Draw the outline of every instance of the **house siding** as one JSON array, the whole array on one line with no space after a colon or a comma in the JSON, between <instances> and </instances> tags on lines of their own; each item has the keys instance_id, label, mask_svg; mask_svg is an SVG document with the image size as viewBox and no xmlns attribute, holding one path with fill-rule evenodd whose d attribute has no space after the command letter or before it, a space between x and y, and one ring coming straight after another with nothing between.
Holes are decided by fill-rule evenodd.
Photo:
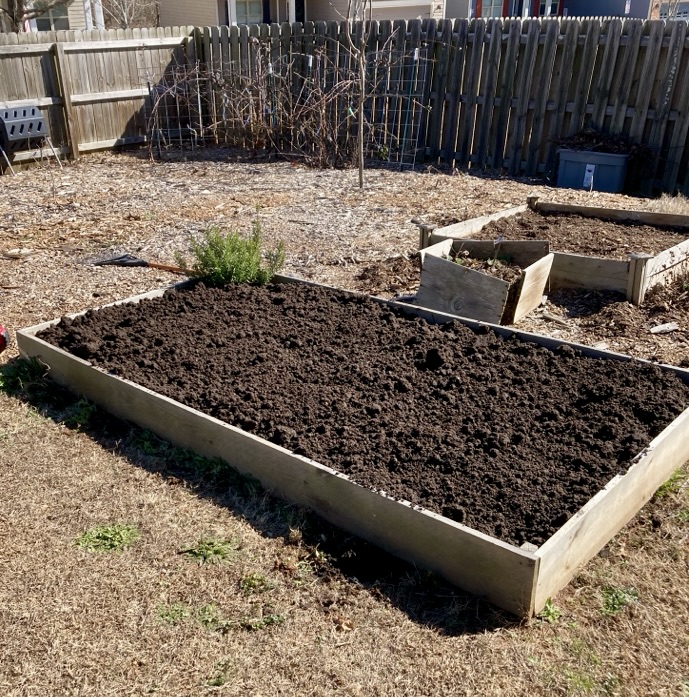
<instances>
[{"instance_id":1,"label":"house siding","mask_svg":"<svg viewBox=\"0 0 689 697\"><path fill-rule=\"evenodd\" d=\"M434 3L420 2L416 5L396 6L394 0L389 1L383 0L373 0L372 17L376 21L401 19L430 18L442 19L444 15L445 4L444 0L438 0ZM316 21L341 21L346 18L349 4L346 0L306 0L306 14L307 20ZM368 17L368 6L365 15Z\"/></svg>"},{"instance_id":2,"label":"house siding","mask_svg":"<svg viewBox=\"0 0 689 697\"><path fill-rule=\"evenodd\" d=\"M185 0L160 0L159 9L160 27L193 25L198 26L215 26L219 24L217 0L196 0L192 2Z\"/></svg>"},{"instance_id":3,"label":"house siding","mask_svg":"<svg viewBox=\"0 0 689 697\"><path fill-rule=\"evenodd\" d=\"M68 6L67 11L70 30L82 30L86 29L86 18L83 3L79 0L75 0Z\"/></svg>"}]
</instances>

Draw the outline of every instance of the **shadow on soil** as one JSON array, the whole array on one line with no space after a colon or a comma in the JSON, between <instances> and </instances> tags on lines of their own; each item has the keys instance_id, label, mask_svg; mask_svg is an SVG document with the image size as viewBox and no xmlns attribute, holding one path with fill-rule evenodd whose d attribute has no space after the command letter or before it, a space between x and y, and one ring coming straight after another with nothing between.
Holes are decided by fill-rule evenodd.
<instances>
[{"instance_id":1,"label":"shadow on soil","mask_svg":"<svg viewBox=\"0 0 689 697\"><path fill-rule=\"evenodd\" d=\"M310 560L315 575L322 581L343 579L403 611L413 621L447 635L481 633L520 624L519 620L478 597L462 592L432 573L420 570L388 554L376 547L331 525L307 510L285 502L268 494L257 481L242 475L222 461L208 459L159 439L152 433L115 418L88 401L78 397L47 379L43 368L38 362L15 358L0 367L0 390L34 407L41 415L67 427L84 433L104 448L120 455L138 467L163 476L170 486L182 485L202 497L229 508L268 538L283 538L287 550ZM321 603L325 612L332 602L325 582Z\"/></svg>"}]
</instances>

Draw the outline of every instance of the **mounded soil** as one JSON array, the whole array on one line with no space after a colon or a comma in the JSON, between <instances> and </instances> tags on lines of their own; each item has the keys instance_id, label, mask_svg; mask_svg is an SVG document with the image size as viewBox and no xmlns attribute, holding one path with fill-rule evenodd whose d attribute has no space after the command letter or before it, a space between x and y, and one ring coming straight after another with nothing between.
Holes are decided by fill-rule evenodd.
<instances>
[{"instance_id":1,"label":"mounded soil","mask_svg":"<svg viewBox=\"0 0 689 697\"><path fill-rule=\"evenodd\" d=\"M549 240L551 251L587 255L615 259L627 259L630 253L657 254L688 239L687 231L670 227L666 228L628 222L622 223L575 215L559 214L543 214L530 210L520 214L488 223L481 232L481 239L493 239L501 235L506 239L517 240L522 239Z\"/></svg>"},{"instance_id":2,"label":"mounded soil","mask_svg":"<svg viewBox=\"0 0 689 697\"><path fill-rule=\"evenodd\" d=\"M299 284L213 288L198 284L194 288L170 291L158 299L104 308L60 323L41 334L42 338L104 369L343 472L361 484L433 510L510 543L542 543L617 473L624 472L638 453L689 404L689 389L676 376L654 365L590 359L565 346L553 351L513 339L503 339L486 329L476 333L457 321L437 327L377 303L364 296Z\"/></svg>"}]
</instances>

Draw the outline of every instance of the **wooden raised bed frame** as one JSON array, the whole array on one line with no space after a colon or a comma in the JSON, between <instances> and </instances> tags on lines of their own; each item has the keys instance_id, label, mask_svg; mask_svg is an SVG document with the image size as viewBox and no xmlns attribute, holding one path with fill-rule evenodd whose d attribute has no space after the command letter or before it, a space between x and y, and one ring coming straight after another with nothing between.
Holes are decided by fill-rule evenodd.
<instances>
[{"instance_id":1,"label":"wooden raised bed frame","mask_svg":"<svg viewBox=\"0 0 689 697\"><path fill-rule=\"evenodd\" d=\"M499 252L521 268L521 277L512 283L471 268L467 268L448 259L452 252L466 251L474 258L486 260L494 256L496 251L494 243L481 240L449 239L437 243L421 251L421 282L415 301L423 307L496 324L513 324L541 304L554 256L548 253L548 241L518 241L508 240L501 242Z\"/></svg>"},{"instance_id":2,"label":"wooden raised bed frame","mask_svg":"<svg viewBox=\"0 0 689 697\"><path fill-rule=\"evenodd\" d=\"M48 367L48 375L56 382L89 399L120 418L133 422L180 446L205 456L222 458L238 470L259 479L265 488L278 496L312 509L325 519L421 567L435 571L459 587L483 597L515 615L527 617L536 614L555 593L630 520L677 468L689 459L689 440L684 434L689 425L689 408L683 412L637 456L626 474L616 476L540 547L518 548L426 510L396 500L363 487L334 470L204 414L125 379L114 376L36 337L37 333L60 320L54 320L16 332L21 355L37 359ZM486 325L502 336L513 336L551 348L567 344L592 357L613 360L635 360L625 356L471 320L459 320L474 329ZM437 324L458 319L453 316L399 303L377 300ZM161 295L167 288L119 301L134 302ZM663 366L674 372L689 384L689 371ZM285 277L277 277L278 282L302 282Z\"/></svg>"},{"instance_id":3,"label":"wooden raised bed frame","mask_svg":"<svg viewBox=\"0 0 689 697\"><path fill-rule=\"evenodd\" d=\"M688 239L655 255L641 254L632 254L628 260L617 260L553 251L554 257L549 280L552 287L579 287L602 290L611 290L624 293L628 301L638 305L642 303L648 290L655 285L670 283L676 276L689 271L689 216L681 215L540 202L537 197L529 197L526 204L440 228L435 228L425 225L420 225L420 250L447 239L477 238L477 234L490 222L520 214L530 209L536 212L573 214L621 223L628 222L641 223L653 226L669 226L686 229Z\"/></svg>"}]
</instances>

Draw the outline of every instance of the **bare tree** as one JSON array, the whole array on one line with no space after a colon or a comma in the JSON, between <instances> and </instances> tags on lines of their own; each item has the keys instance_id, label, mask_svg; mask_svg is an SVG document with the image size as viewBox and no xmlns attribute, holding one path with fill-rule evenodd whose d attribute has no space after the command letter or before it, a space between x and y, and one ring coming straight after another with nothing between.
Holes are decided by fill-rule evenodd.
<instances>
[{"instance_id":1,"label":"bare tree","mask_svg":"<svg viewBox=\"0 0 689 697\"><path fill-rule=\"evenodd\" d=\"M28 20L34 19L57 7L70 5L73 0L7 0L6 6L0 5L0 10L7 18L10 24L11 30L18 33L23 31L25 22Z\"/></svg>"},{"instance_id":2,"label":"bare tree","mask_svg":"<svg viewBox=\"0 0 689 697\"><path fill-rule=\"evenodd\" d=\"M107 25L112 27L126 29L134 27L151 26L157 26L158 22L158 4L157 0L103 0L102 4L104 12L107 18Z\"/></svg>"},{"instance_id":3,"label":"bare tree","mask_svg":"<svg viewBox=\"0 0 689 697\"><path fill-rule=\"evenodd\" d=\"M366 49L371 28L372 10L372 0L349 0L345 29L350 51L354 59L356 66L358 86L357 99L357 135L358 157L359 187L363 189L364 183L364 124L365 118L364 109L366 98ZM351 30L354 21L361 21L362 35L358 44L352 39ZM368 22L364 21L368 18Z\"/></svg>"}]
</instances>

